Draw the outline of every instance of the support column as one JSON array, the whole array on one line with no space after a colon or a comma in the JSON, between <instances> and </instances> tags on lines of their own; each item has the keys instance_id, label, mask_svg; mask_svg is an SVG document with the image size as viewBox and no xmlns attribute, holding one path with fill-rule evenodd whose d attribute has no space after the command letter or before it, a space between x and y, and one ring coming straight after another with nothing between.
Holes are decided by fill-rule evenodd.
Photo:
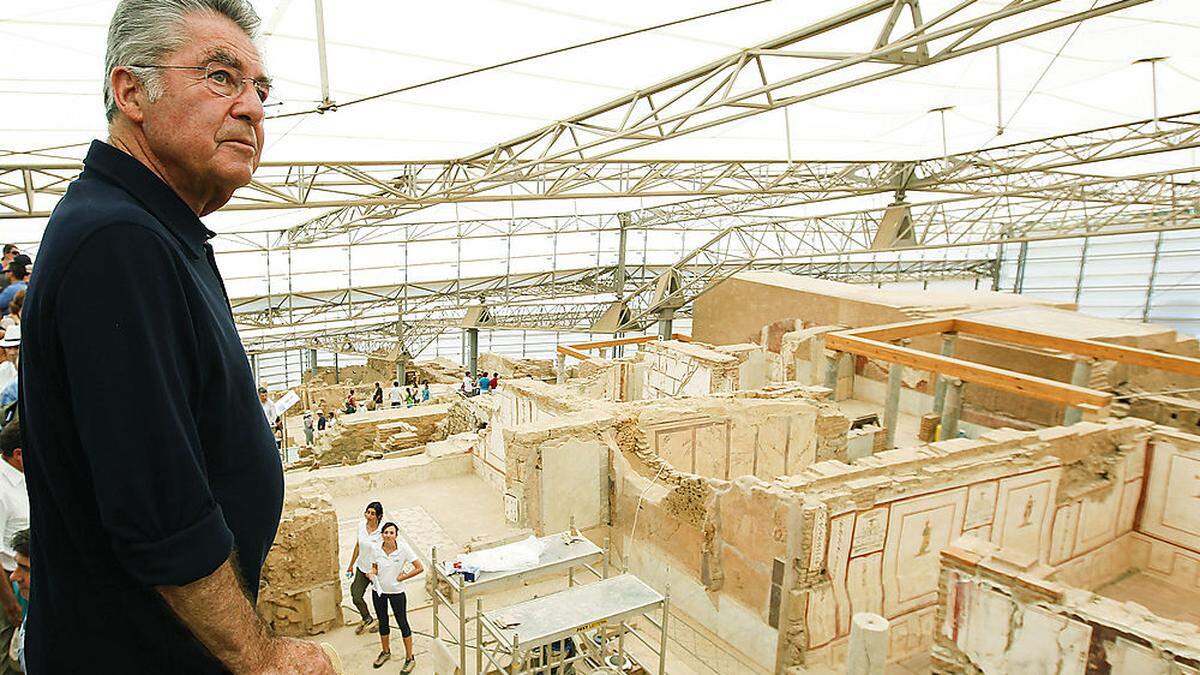
<instances>
[{"instance_id":1,"label":"support column","mask_svg":"<svg viewBox=\"0 0 1200 675\"><path fill-rule=\"evenodd\" d=\"M310 371L313 376L316 376L318 371L318 364L317 351L314 347L314 349L309 349L309 357Z\"/></svg>"},{"instance_id":2,"label":"support column","mask_svg":"<svg viewBox=\"0 0 1200 675\"><path fill-rule=\"evenodd\" d=\"M871 613L862 612L853 614L847 653L846 672L849 675L884 675L888 652L889 621L881 616Z\"/></svg>"},{"instance_id":3,"label":"support column","mask_svg":"<svg viewBox=\"0 0 1200 675\"><path fill-rule=\"evenodd\" d=\"M885 401L884 418L883 422L885 431L886 446L889 450L895 447L896 428L898 421L899 406L904 370L904 366L897 363L889 363L888 387ZM900 341L902 346L907 346L908 339Z\"/></svg>"},{"instance_id":4,"label":"support column","mask_svg":"<svg viewBox=\"0 0 1200 675\"><path fill-rule=\"evenodd\" d=\"M478 328L466 328L465 332L467 340L467 370L470 374L473 380L478 378L477 368L478 352Z\"/></svg>"},{"instance_id":5,"label":"support column","mask_svg":"<svg viewBox=\"0 0 1200 675\"><path fill-rule=\"evenodd\" d=\"M255 387L261 386L259 375L259 365L258 354L250 354L250 363L255 384Z\"/></svg>"},{"instance_id":6,"label":"support column","mask_svg":"<svg viewBox=\"0 0 1200 675\"><path fill-rule=\"evenodd\" d=\"M961 414L963 382L956 378L948 378L946 384L946 395L945 404L941 419L941 429L939 440L951 439L958 436L959 419Z\"/></svg>"},{"instance_id":7,"label":"support column","mask_svg":"<svg viewBox=\"0 0 1200 675\"><path fill-rule=\"evenodd\" d=\"M658 323L659 333L659 339L664 341L672 339L673 329L673 319L675 311L673 308L660 310Z\"/></svg>"},{"instance_id":8,"label":"support column","mask_svg":"<svg viewBox=\"0 0 1200 675\"><path fill-rule=\"evenodd\" d=\"M824 386L831 390L831 400L836 400L836 390L839 372L842 362L851 355L841 352L834 352L833 356L826 359L824 379Z\"/></svg>"},{"instance_id":9,"label":"support column","mask_svg":"<svg viewBox=\"0 0 1200 675\"><path fill-rule=\"evenodd\" d=\"M567 375L566 368L566 356L560 353L556 355L556 383L561 384L565 383Z\"/></svg>"},{"instance_id":10,"label":"support column","mask_svg":"<svg viewBox=\"0 0 1200 675\"><path fill-rule=\"evenodd\" d=\"M946 389L945 379L934 372L935 391L932 412L939 414L943 412ZM943 339L940 352L942 356L951 357L954 355L957 339L957 332L950 332L943 335Z\"/></svg>"},{"instance_id":11,"label":"support column","mask_svg":"<svg viewBox=\"0 0 1200 675\"><path fill-rule=\"evenodd\" d=\"M339 355L337 352L334 352L335 383L335 384L340 383L340 378Z\"/></svg>"},{"instance_id":12,"label":"support column","mask_svg":"<svg viewBox=\"0 0 1200 675\"><path fill-rule=\"evenodd\" d=\"M1076 357L1074 361L1071 380L1072 385L1083 387L1087 387L1090 383L1092 367L1092 360L1084 357ZM1082 418L1083 410L1077 407L1069 406L1064 410L1063 419L1063 425L1068 426L1079 422Z\"/></svg>"},{"instance_id":13,"label":"support column","mask_svg":"<svg viewBox=\"0 0 1200 675\"><path fill-rule=\"evenodd\" d=\"M822 385L824 376L823 370L825 358L825 334L815 336L811 339L810 343L808 384L815 385Z\"/></svg>"}]
</instances>

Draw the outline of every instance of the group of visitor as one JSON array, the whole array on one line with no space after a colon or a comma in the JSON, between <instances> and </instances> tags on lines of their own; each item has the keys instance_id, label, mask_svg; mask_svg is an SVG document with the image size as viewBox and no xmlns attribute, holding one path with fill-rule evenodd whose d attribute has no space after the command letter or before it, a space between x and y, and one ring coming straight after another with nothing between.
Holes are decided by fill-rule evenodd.
<instances>
[{"instance_id":1,"label":"group of visitor","mask_svg":"<svg viewBox=\"0 0 1200 675\"><path fill-rule=\"evenodd\" d=\"M32 266L29 256L22 254L14 244L5 244L3 250L0 289L0 408L16 402L18 387L18 367L21 337L21 315Z\"/></svg>"},{"instance_id":2,"label":"group of visitor","mask_svg":"<svg viewBox=\"0 0 1200 675\"><path fill-rule=\"evenodd\" d=\"M410 546L400 538L398 526L393 522L385 522L383 505L378 501L372 501L365 508L363 520L358 528L357 541L346 569L346 577L352 577L351 599L360 616L360 622L356 629L357 634L368 632L380 634L381 651L372 665L379 669L391 658L390 641L391 623L389 608L401 635L405 651L405 659L401 672L408 673L415 667L412 633L407 616L407 601L404 582L422 573L425 569ZM367 588L371 588L371 604L367 603L365 597Z\"/></svg>"},{"instance_id":3,"label":"group of visitor","mask_svg":"<svg viewBox=\"0 0 1200 675\"><path fill-rule=\"evenodd\" d=\"M29 503L24 474L23 436L16 401L0 406L0 565L4 570L4 578L0 583L0 674L25 672L24 657L24 629L29 597L30 557Z\"/></svg>"},{"instance_id":4,"label":"group of visitor","mask_svg":"<svg viewBox=\"0 0 1200 675\"><path fill-rule=\"evenodd\" d=\"M413 407L418 404L427 402L432 398L428 381L422 382L419 388L414 385L401 387L398 381L394 380L386 393L386 401L391 408L408 407ZM383 407L385 393L379 382L375 382L375 395L378 400L379 406Z\"/></svg>"},{"instance_id":5,"label":"group of visitor","mask_svg":"<svg viewBox=\"0 0 1200 675\"><path fill-rule=\"evenodd\" d=\"M471 371L466 371L459 389L459 394L465 397L469 397L478 395L491 393L497 390L500 385L499 374L493 371L490 376L485 372L481 372L477 378L472 376Z\"/></svg>"},{"instance_id":6,"label":"group of visitor","mask_svg":"<svg viewBox=\"0 0 1200 675\"><path fill-rule=\"evenodd\" d=\"M32 266L32 260L12 244L5 244L0 259L0 388L0 566L5 570L0 585L0 673L24 672L23 653L24 617L28 605L29 557L29 502L24 480L23 439L17 407L21 337L21 315Z\"/></svg>"},{"instance_id":7,"label":"group of visitor","mask_svg":"<svg viewBox=\"0 0 1200 675\"><path fill-rule=\"evenodd\" d=\"M430 400L431 394L428 381L422 382L420 388L413 386L400 387L399 381L393 381L391 387L385 392L380 382L375 382L373 392L363 401L359 396L358 389L350 388L343 403L342 410L343 414L353 414L364 408L369 411L385 408L385 399L389 407L396 408L404 406L411 407Z\"/></svg>"}]
</instances>

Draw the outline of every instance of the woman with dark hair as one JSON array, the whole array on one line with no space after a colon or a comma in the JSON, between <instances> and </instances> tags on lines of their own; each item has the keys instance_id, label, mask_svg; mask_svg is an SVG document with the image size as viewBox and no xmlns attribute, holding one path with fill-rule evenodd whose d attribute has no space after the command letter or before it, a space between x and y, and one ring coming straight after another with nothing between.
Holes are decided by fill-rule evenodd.
<instances>
[{"instance_id":1,"label":"woman with dark hair","mask_svg":"<svg viewBox=\"0 0 1200 675\"><path fill-rule=\"evenodd\" d=\"M406 598L403 582L423 572L422 564L410 547L398 538L398 527L391 521L382 526L382 543L374 547L371 577L373 585L373 602L379 622L379 632L381 643L381 651L374 663L374 668L379 668L390 659L390 627L388 619L388 606L390 605L403 639L406 656L401 672L408 673L415 667L412 634L406 615Z\"/></svg>"},{"instance_id":2,"label":"woman with dark hair","mask_svg":"<svg viewBox=\"0 0 1200 675\"><path fill-rule=\"evenodd\" d=\"M375 632L379 628L372 618L368 605L364 598L366 590L370 583L368 575L371 571L373 549L382 542L380 525L383 514L383 508L380 502L374 501L368 504L364 512L364 519L358 530L358 536L351 560L346 570L347 576L354 575L351 587L352 602L360 615L361 621L356 630L356 635L367 631Z\"/></svg>"}]
</instances>

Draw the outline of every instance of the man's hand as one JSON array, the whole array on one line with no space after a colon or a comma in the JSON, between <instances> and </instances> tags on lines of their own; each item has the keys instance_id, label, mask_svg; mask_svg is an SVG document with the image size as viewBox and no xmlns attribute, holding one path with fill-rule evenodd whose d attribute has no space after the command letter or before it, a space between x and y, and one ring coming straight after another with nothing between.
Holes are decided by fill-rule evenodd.
<instances>
[{"instance_id":1,"label":"man's hand","mask_svg":"<svg viewBox=\"0 0 1200 675\"><path fill-rule=\"evenodd\" d=\"M235 572L235 559L231 557L210 575L185 586L173 587L158 587L160 594L182 622L205 647L235 675L266 673L314 673L320 675L330 675L335 673L328 657L317 644L273 636L268 628L257 615L244 594Z\"/></svg>"},{"instance_id":2,"label":"man's hand","mask_svg":"<svg viewBox=\"0 0 1200 675\"><path fill-rule=\"evenodd\" d=\"M316 643L290 638L275 638L267 655L267 659L252 671L264 675L291 675L297 673L316 675L337 675L337 672L323 648Z\"/></svg>"}]
</instances>

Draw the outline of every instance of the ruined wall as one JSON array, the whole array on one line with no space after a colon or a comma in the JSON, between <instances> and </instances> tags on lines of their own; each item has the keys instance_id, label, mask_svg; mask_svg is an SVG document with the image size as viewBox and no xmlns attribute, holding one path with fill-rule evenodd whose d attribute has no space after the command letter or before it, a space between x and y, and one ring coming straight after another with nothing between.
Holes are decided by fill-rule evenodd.
<instances>
[{"instance_id":1,"label":"ruined wall","mask_svg":"<svg viewBox=\"0 0 1200 675\"><path fill-rule=\"evenodd\" d=\"M755 356L760 350L755 346L746 344L715 348L703 344L672 341L646 343L641 346L642 361L646 367L642 395L645 399L674 398L692 396L704 396L760 387L766 384L766 366L761 355Z\"/></svg>"},{"instance_id":2,"label":"ruined wall","mask_svg":"<svg viewBox=\"0 0 1200 675\"><path fill-rule=\"evenodd\" d=\"M565 530L573 523L582 530L610 524L609 494L610 456L616 446L611 415L598 411L590 411L562 417L553 417L504 430L506 454L504 481L505 501L515 506L515 525L543 535Z\"/></svg>"},{"instance_id":3,"label":"ruined wall","mask_svg":"<svg viewBox=\"0 0 1200 675\"><path fill-rule=\"evenodd\" d=\"M1175 428L1192 433L1200 433L1200 401L1173 396L1141 396L1130 401L1129 415L1153 421L1159 424Z\"/></svg>"},{"instance_id":4,"label":"ruined wall","mask_svg":"<svg viewBox=\"0 0 1200 675\"><path fill-rule=\"evenodd\" d=\"M547 359L522 359L494 353L480 353L477 362L479 372L500 373L502 386L505 380L514 379L523 379L554 380L556 376L554 362Z\"/></svg>"},{"instance_id":5,"label":"ruined wall","mask_svg":"<svg viewBox=\"0 0 1200 675\"><path fill-rule=\"evenodd\" d=\"M1155 432L1148 451L1150 456L1144 501L1137 528L1142 535L1135 546L1134 554L1137 559L1145 559L1144 569L1194 591L1200 591L1200 498L1200 437L1172 430L1159 429Z\"/></svg>"},{"instance_id":6,"label":"ruined wall","mask_svg":"<svg viewBox=\"0 0 1200 675\"><path fill-rule=\"evenodd\" d=\"M451 405L427 403L410 408L387 408L339 416L337 424L318 434L314 440L314 453L317 464L324 466L341 463L350 464L381 457L386 453L416 447L432 441L444 439L447 435L445 422Z\"/></svg>"},{"instance_id":7,"label":"ruined wall","mask_svg":"<svg viewBox=\"0 0 1200 675\"><path fill-rule=\"evenodd\" d=\"M311 489L288 492L278 531L263 567L257 606L258 613L276 634L286 636L314 635L343 625L338 557L338 523L330 495Z\"/></svg>"},{"instance_id":8,"label":"ruined wall","mask_svg":"<svg viewBox=\"0 0 1200 675\"><path fill-rule=\"evenodd\" d=\"M781 665L835 665L843 661L851 615L862 610L877 613L891 620L890 655L896 659L928 648L932 636L939 575L938 552L965 533L997 544L1006 560L1023 568L1068 566L1132 530L1142 478L1149 424L1136 419L1027 432L1002 429L986 433L978 440L954 439L920 447L882 452L850 466L835 462L819 463L783 483L805 497L800 547L788 553L798 566L793 587L783 589L786 644L781 653Z\"/></svg>"},{"instance_id":9,"label":"ruined wall","mask_svg":"<svg viewBox=\"0 0 1200 675\"><path fill-rule=\"evenodd\" d=\"M514 380L503 383L498 393L475 397L475 404L490 409L489 423L482 446L484 461L495 471L503 475L506 467L505 430L514 429L524 424L543 421L555 417L587 409L594 404L564 388L534 380Z\"/></svg>"},{"instance_id":10,"label":"ruined wall","mask_svg":"<svg viewBox=\"0 0 1200 675\"><path fill-rule=\"evenodd\" d=\"M1017 307L1052 304L1023 296L985 291L898 291L797 276L778 272L743 272L721 282L698 297L694 304L692 336L695 340L718 345L760 341L765 326L777 326L779 334L796 328L790 321L801 320L801 326L838 325L858 327L913 320L935 315L1001 307Z\"/></svg>"},{"instance_id":11,"label":"ruined wall","mask_svg":"<svg viewBox=\"0 0 1200 675\"><path fill-rule=\"evenodd\" d=\"M1111 673L1115 675L1141 675L1149 673L1187 673L1200 671L1200 631L1194 625L1165 620L1132 603L1122 603L1053 582L1011 566L996 556L995 548L968 538L946 549L941 556L936 644L933 650L934 673Z\"/></svg>"},{"instance_id":12,"label":"ruined wall","mask_svg":"<svg viewBox=\"0 0 1200 675\"><path fill-rule=\"evenodd\" d=\"M638 419L639 429L648 437L649 449L674 467L687 472L725 480L750 475L769 480L798 471L816 462L831 459L848 460L845 441L850 422L834 404L806 399L764 399L736 397L666 401L642 407Z\"/></svg>"}]
</instances>

